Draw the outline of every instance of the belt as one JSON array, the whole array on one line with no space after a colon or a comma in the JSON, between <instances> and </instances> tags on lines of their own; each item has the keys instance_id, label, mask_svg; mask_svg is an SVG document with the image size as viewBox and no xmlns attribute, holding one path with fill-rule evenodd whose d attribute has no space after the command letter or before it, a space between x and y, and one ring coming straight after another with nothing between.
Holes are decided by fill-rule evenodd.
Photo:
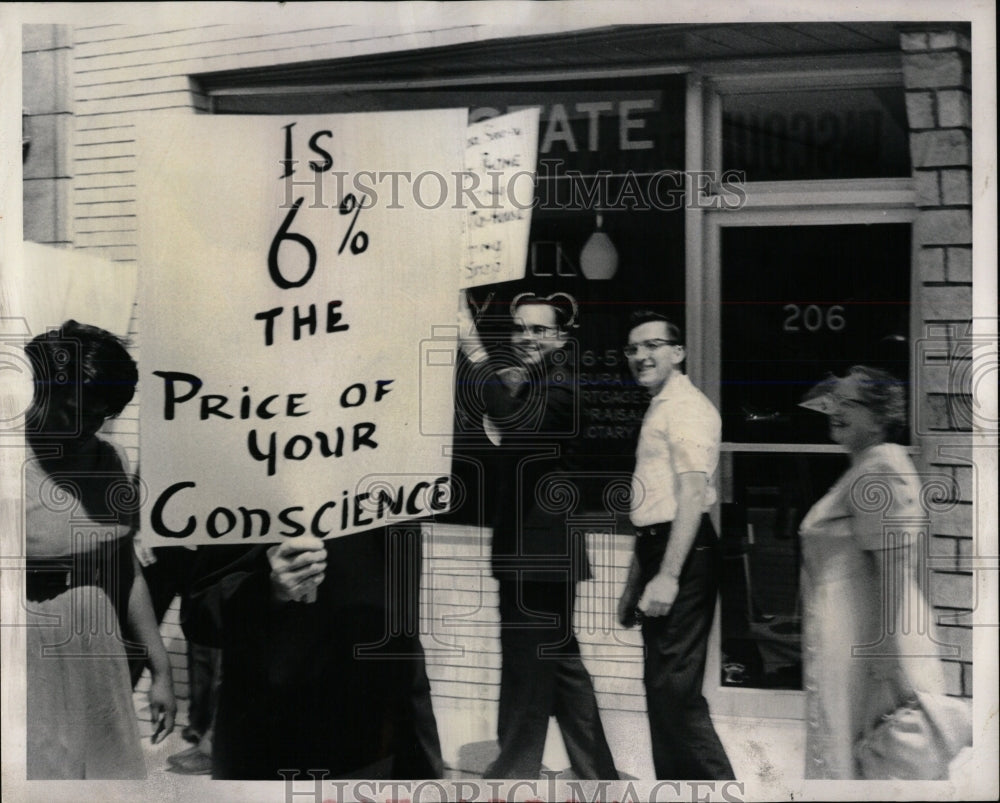
<instances>
[{"instance_id":1,"label":"belt","mask_svg":"<svg viewBox=\"0 0 1000 803\"><path fill-rule=\"evenodd\" d=\"M672 522L664 522L646 526L634 526L635 534L640 537L661 535L662 536L669 535L672 527Z\"/></svg>"},{"instance_id":2,"label":"belt","mask_svg":"<svg viewBox=\"0 0 1000 803\"><path fill-rule=\"evenodd\" d=\"M70 589L83 586L102 586L103 574L99 567L94 567L87 571L64 561L45 563L32 561L26 569L25 586L27 600L38 602L52 599Z\"/></svg>"}]
</instances>

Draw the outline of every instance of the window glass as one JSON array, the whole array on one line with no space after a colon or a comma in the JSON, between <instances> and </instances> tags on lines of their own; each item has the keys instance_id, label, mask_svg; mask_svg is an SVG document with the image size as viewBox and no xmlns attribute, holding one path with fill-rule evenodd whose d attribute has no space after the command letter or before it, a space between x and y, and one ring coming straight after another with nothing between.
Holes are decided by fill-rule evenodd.
<instances>
[{"instance_id":1,"label":"window glass","mask_svg":"<svg viewBox=\"0 0 1000 803\"><path fill-rule=\"evenodd\" d=\"M910 263L910 224L904 224L728 227L722 229L721 391L724 441L754 443L829 443L824 416L798 406L804 394L829 372L842 373L855 363L884 368L905 382L909 375Z\"/></svg>"},{"instance_id":2,"label":"window glass","mask_svg":"<svg viewBox=\"0 0 1000 803\"><path fill-rule=\"evenodd\" d=\"M911 173L904 94L901 87L863 89L750 93L726 96L723 102L723 168L745 171L746 181L763 181L895 177L909 177Z\"/></svg>"},{"instance_id":3,"label":"window glass","mask_svg":"<svg viewBox=\"0 0 1000 803\"><path fill-rule=\"evenodd\" d=\"M738 453L725 462L731 474L723 485L732 492L730 498L722 504L720 538L723 554L721 592L721 685L749 688L801 689L801 608L799 583L800 559L799 525L811 506L823 496L847 466L847 456L838 454Z\"/></svg>"}]
</instances>

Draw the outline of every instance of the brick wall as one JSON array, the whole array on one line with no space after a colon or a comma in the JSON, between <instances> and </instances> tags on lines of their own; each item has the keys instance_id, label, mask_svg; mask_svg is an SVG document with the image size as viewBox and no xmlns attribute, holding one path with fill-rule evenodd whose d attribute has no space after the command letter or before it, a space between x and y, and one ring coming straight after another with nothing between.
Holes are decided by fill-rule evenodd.
<instances>
[{"instance_id":1,"label":"brick wall","mask_svg":"<svg viewBox=\"0 0 1000 803\"><path fill-rule=\"evenodd\" d=\"M940 640L959 648L945 663L950 693L971 696L972 644L971 613L976 601L973 573L963 570L974 553L973 502L977 478L971 450L972 414L972 344L970 327L972 311L972 219L970 26L908 26L900 36L918 214L914 227L914 269L918 281L919 337L915 354L918 380L915 402L916 431L922 447L922 469L941 484L931 515L931 546L930 599L938 614Z\"/></svg>"}]
</instances>

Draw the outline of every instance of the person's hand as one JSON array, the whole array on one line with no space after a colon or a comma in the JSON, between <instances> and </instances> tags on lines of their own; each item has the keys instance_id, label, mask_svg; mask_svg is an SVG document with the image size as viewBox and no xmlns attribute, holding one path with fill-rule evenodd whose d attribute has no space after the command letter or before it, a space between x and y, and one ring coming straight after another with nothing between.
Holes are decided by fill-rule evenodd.
<instances>
[{"instance_id":1,"label":"person's hand","mask_svg":"<svg viewBox=\"0 0 1000 803\"><path fill-rule=\"evenodd\" d=\"M303 535L288 540L268 549L267 554L271 569L270 574L272 597L275 601L283 603L293 601L314 602L316 598L316 590L325 577L326 559L326 550L322 540L312 535Z\"/></svg>"},{"instance_id":2,"label":"person's hand","mask_svg":"<svg viewBox=\"0 0 1000 803\"><path fill-rule=\"evenodd\" d=\"M474 330L474 322L471 311L468 296L466 290L460 290L459 295L457 320L459 325L459 337L462 338L468 335L469 332Z\"/></svg>"},{"instance_id":3,"label":"person's hand","mask_svg":"<svg viewBox=\"0 0 1000 803\"><path fill-rule=\"evenodd\" d=\"M151 684L148 696L150 712L154 725L154 731L152 737L152 743L157 744L163 741L174 729L177 707L176 699L174 694L171 674L167 673L153 673Z\"/></svg>"},{"instance_id":4,"label":"person's hand","mask_svg":"<svg viewBox=\"0 0 1000 803\"><path fill-rule=\"evenodd\" d=\"M634 627L637 623L636 608L636 589L631 583L627 584L618 601L617 608L617 617L619 622L623 627L628 628Z\"/></svg>"},{"instance_id":5,"label":"person's hand","mask_svg":"<svg viewBox=\"0 0 1000 803\"><path fill-rule=\"evenodd\" d=\"M497 371L497 375L506 389L513 395L528 381L528 372L523 366L510 366Z\"/></svg>"},{"instance_id":6,"label":"person's hand","mask_svg":"<svg viewBox=\"0 0 1000 803\"><path fill-rule=\"evenodd\" d=\"M458 324L458 345L468 360L473 363L478 363L487 359L488 355L483 345L470 308L470 299L466 291L460 291L457 320Z\"/></svg>"},{"instance_id":7,"label":"person's hand","mask_svg":"<svg viewBox=\"0 0 1000 803\"><path fill-rule=\"evenodd\" d=\"M677 596L679 587L678 578L672 575L660 572L648 582L637 606L644 616L663 616L668 614Z\"/></svg>"}]
</instances>

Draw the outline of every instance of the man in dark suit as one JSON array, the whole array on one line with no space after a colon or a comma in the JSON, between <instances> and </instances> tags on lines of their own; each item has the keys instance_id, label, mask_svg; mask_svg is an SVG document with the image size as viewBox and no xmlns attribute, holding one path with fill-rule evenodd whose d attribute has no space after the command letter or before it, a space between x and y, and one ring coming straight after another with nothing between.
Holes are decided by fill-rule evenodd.
<instances>
[{"instance_id":1,"label":"man in dark suit","mask_svg":"<svg viewBox=\"0 0 1000 803\"><path fill-rule=\"evenodd\" d=\"M516 297L510 307L513 326L509 350L489 358L479 342L470 319L463 320L463 350L473 365L485 410L484 430L495 446L487 472L494 494L492 572L499 582L502 664L498 722L499 757L484 772L490 778L539 778L550 714L556 716L574 773L581 779L618 779L603 729L591 679L582 661L572 624L577 582L590 576L582 533L569 533L565 514L579 493L573 484L577 399L575 368L567 344L577 311L572 297L560 292L544 299L527 292Z\"/></svg>"},{"instance_id":2,"label":"man in dark suit","mask_svg":"<svg viewBox=\"0 0 1000 803\"><path fill-rule=\"evenodd\" d=\"M326 770L333 778L418 779L443 777L443 763L418 628L418 583L400 584L399 577L420 578L420 525L383 528L324 541L306 534L269 547L218 546L198 552L202 565L182 618L187 637L222 649L222 674L212 754L213 778L239 780L282 780L281 771Z\"/></svg>"}]
</instances>

